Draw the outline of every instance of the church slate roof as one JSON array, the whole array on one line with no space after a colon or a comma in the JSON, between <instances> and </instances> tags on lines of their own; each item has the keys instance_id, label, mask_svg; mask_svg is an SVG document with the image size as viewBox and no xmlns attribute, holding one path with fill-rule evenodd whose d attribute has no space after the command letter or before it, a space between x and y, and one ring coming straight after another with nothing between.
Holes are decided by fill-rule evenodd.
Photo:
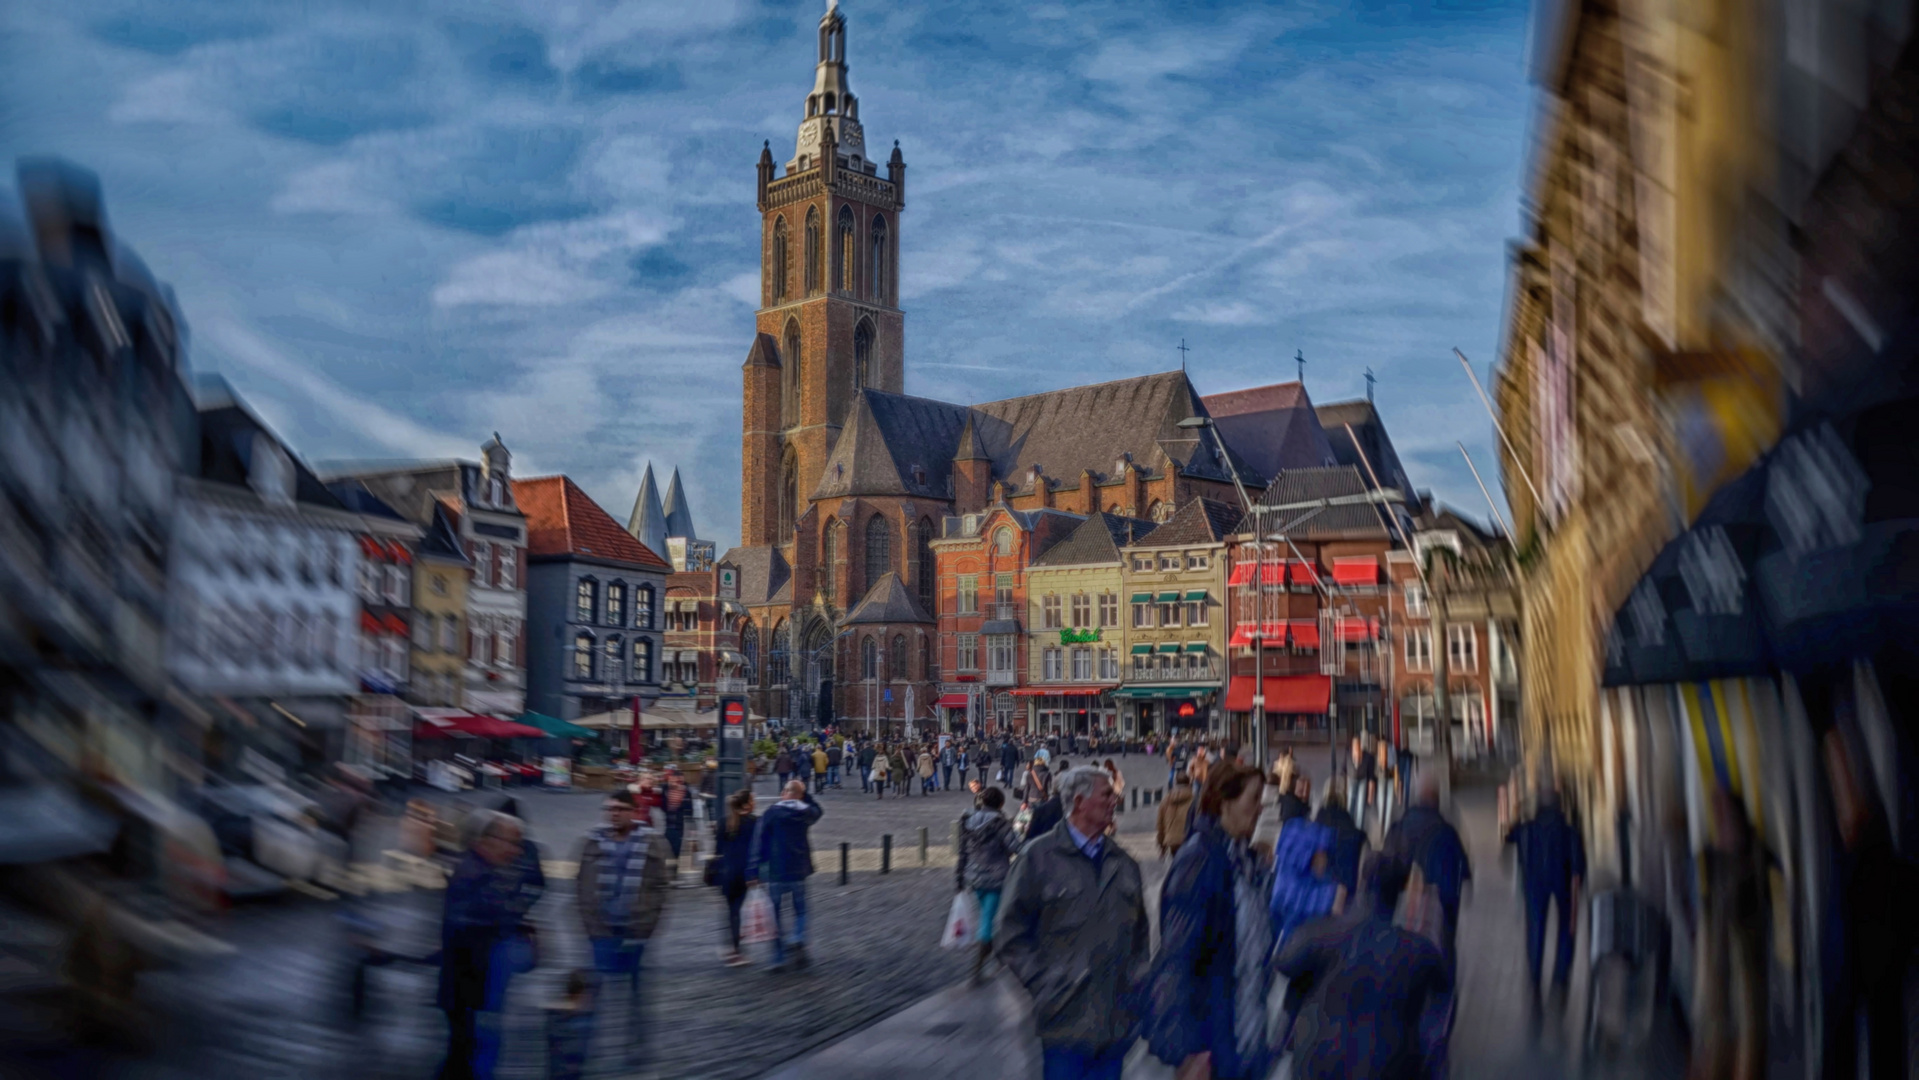
<instances>
[{"instance_id":1,"label":"church slate roof","mask_svg":"<svg viewBox=\"0 0 1919 1080\"><path fill-rule=\"evenodd\" d=\"M1183 372L1174 371L966 406L863 388L830 456L812 499L879 494L950 499L954 456L968 452L991 459L994 477L1013 490L1026 490L1035 464L1050 479L1072 487L1085 470L1102 480L1113 478L1123 457L1156 474L1172 459L1190 475L1228 481L1232 478L1210 439L1176 425L1184 418L1206 414L1205 406ZM1263 484L1264 474L1241 460L1242 478L1251 486Z\"/></svg>"},{"instance_id":2,"label":"church slate roof","mask_svg":"<svg viewBox=\"0 0 1919 1080\"><path fill-rule=\"evenodd\" d=\"M854 402L854 408L827 461L813 499L861 495L913 496L943 500L951 497L950 477L953 455L966 419L967 407L864 388Z\"/></svg>"},{"instance_id":3,"label":"church slate roof","mask_svg":"<svg viewBox=\"0 0 1919 1080\"><path fill-rule=\"evenodd\" d=\"M1265 476L1276 475L1281 469L1319 467L1338 461L1302 384L1295 381L1208 395L1201 398L1227 446L1255 471Z\"/></svg>"},{"instance_id":4,"label":"church slate roof","mask_svg":"<svg viewBox=\"0 0 1919 1080\"><path fill-rule=\"evenodd\" d=\"M1121 559L1119 547L1144 539L1157 528L1153 522L1100 511L1090 516L1065 538L1054 545L1030 563L1033 568L1094 565L1116 563Z\"/></svg>"},{"instance_id":5,"label":"church slate roof","mask_svg":"<svg viewBox=\"0 0 1919 1080\"><path fill-rule=\"evenodd\" d=\"M841 625L872 624L924 623L934 622L908 590L897 573L889 571L870 589L866 595L841 621Z\"/></svg>"},{"instance_id":6,"label":"church slate roof","mask_svg":"<svg viewBox=\"0 0 1919 1080\"><path fill-rule=\"evenodd\" d=\"M1333 467L1288 470L1273 478L1258 503L1263 506L1281 506L1334 497L1360 495L1371 490L1358 469L1347 464ZM1391 538L1382 514L1383 507L1371 504L1357 503L1323 508L1290 530L1289 535L1298 538ZM1267 528L1277 528L1307 510L1268 515ZM1253 523L1243 518L1234 531L1248 533L1255 531Z\"/></svg>"},{"instance_id":7,"label":"church slate roof","mask_svg":"<svg viewBox=\"0 0 1919 1080\"><path fill-rule=\"evenodd\" d=\"M749 606L759 606L790 601L791 572L779 548L768 546L743 547L730 548L718 561L732 564L739 569L740 602Z\"/></svg>"},{"instance_id":8,"label":"church slate roof","mask_svg":"<svg viewBox=\"0 0 1919 1080\"><path fill-rule=\"evenodd\" d=\"M583 557L669 573L672 566L626 531L567 476L512 480L515 498L528 521L528 558L554 557Z\"/></svg>"},{"instance_id":9,"label":"church slate roof","mask_svg":"<svg viewBox=\"0 0 1919 1080\"><path fill-rule=\"evenodd\" d=\"M1101 479L1113 477L1121 455L1158 474L1169 457L1191 475L1231 481L1231 475L1219 458L1212 441L1193 429L1179 429L1178 420L1208 413L1184 371L1168 372L1070 388L975 405L978 434L994 465L994 477L1025 486L1029 469L1037 463L1046 477L1072 484L1088 469Z\"/></svg>"},{"instance_id":10,"label":"church slate roof","mask_svg":"<svg viewBox=\"0 0 1919 1080\"><path fill-rule=\"evenodd\" d=\"M1366 469L1344 427L1350 423L1382 485L1397 488L1416 504L1417 496L1403 468L1383 423L1372 402L1362 399L1317 406L1315 413L1331 445L1334 457L1339 464L1357 467L1363 479L1367 476Z\"/></svg>"},{"instance_id":11,"label":"church slate roof","mask_svg":"<svg viewBox=\"0 0 1919 1080\"><path fill-rule=\"evenodd\" d=\"M756 335L743 366L750 367L756 366L781 367L777 344L772 334L760 333Z\"/></svg>"},{"instance_id":12,"label":"church slate roof","mask_svg":"<svg viewBox=\"0 0 1919 1080\"><path fill-rule=\"evenodd\" d=\"M1243 510L1230 504L1198 496L1190 500L1176 511L1168 521L1158 527L1144 542L1154 546L1199 545L1215 543L1231 533L1244 515Z\"/></svg>"},{"instance_id":13,"label":"church slate roof","mask_svg":"<svg viewBox=\"0 0 1919 1080\"><path fill-rule=\"evenodd\" d=\"M628 533L650 550L657 552L664 551L667 534L667 519L661 503L652 467L650 462L646 467L626 529Z\"/></svg>"},{"instance_id":14,"label":"church slate roof","mask_svg":"<svg viewBox=\"0 0 1919 1080\"><path fill-rule=\"evenodd\" d=\"M675 467L667 489L664 503L665 535L670 538L697 539L688 502L684 492L679 469Z\"/></svg>"}]
</instances>

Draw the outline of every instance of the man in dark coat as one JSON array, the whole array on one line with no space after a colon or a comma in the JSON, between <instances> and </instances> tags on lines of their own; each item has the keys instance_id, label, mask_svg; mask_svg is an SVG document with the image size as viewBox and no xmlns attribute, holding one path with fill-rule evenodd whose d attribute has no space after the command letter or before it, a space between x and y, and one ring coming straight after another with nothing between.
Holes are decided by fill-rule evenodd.
<instances>
[{"instance_id":1,"label":"man in dark coat","mask_svg":"<svg viewBox=\"0 0 1919 1080\"><path fill-rule=\"evenodd\" d=\"M440 1080L464 1080L490 1076L499 1041L499 1014L503 1005L506 970L500 961L504 947L519 927L522 915L515 902L520 890L520 876L510 869L522 853L523 830L517 819L491 810L476 810L468 826L472 840L448 882L443 901L440 974L437 1002L448 1018L448 1050L439 1074Z\"/></svg>"},{"instance_id":2,"label":"man in dark coat","mask_svg":"<svg viewBox=\"0 0 1919 1080\"><path fill-rule=\"evenodd\" d=\"M1586 869L1582 837L1560 808L1556 792L1549 787L1539 793L1539 806L1531 819L1510 828L1505 842L1516 846L1526 908L1526 947L1533 998L1536 1002L1542 974L1546 919L1549 906L1556 905L1558 914L1557 950L1552 982L1554 993L1563 993L1568 985L1574 956L1579 888Z\"/></svg>"},{"instance_id":3,"label":"man in dark coat","mask_svg":"<svg viewBox=\"0 0 1919 1080\"><path fill-rule=\"evenodd\" d=\"M1008 736L1002 740L1000 751L1001 782L1008 785L1012 784L1021 760L1021 754Z\"/></svg>"},{"instance_id":4,"label":"man in dark coat","mask_svg":"<svg viewBox=\"0 0 1919 1080\"><path fill-rule=\"evenodd\" d=\"M1302 924L1278 950L1273 966L1290 979L1312 985L1293 1031L1294 1060L1291 1075L1297 1080L1415 1080L1442 1069L1452 982L1451 968L1437 948L1418 934L1393 926L1394 907L1408 875L1408 865L1389 855L1373 861L1368 870L1370 896L1349 915Z\"/></svg>"},{"instance_id":5,"label":"man in dark coat","mask_svg":"<svg viewBox=\"0 0 1919 1080\"><path fill-rule=\"evenodd\" d=\"M871 789L870 778L872 769L877 752L871 741L862 741L857 756L857 761L860 773L863 793L869 793Z\"/></svg>"},{"instance_id":6,"label":"man in dark coat","mask_svg":"<svg viewBox=\"0 0 1919 1080\"><path fill-rule=\"evenodd\" d=\"M1429 773L1423 775L1413 802L1387 835L1381 849L1383 855L1393 857L1408 867L1418 866L1428 886L1436 889L1444 917L1444 951L1449 964L1456 959L1456 936L1461 899L1465 885L1471 881L1471 869L1463 843L1457 831L1439 812L1436 779Z\"/></svg>"},{"instance_id":7,"label":"man in dark coat","mask_svg":"<svg viewBox=\"0 0 1919 1080\"><path fill-rule=\"evenodd\" d=\"M805 951L806 929L806 880L814 871L809 838L809 828L821 818L823 810L802 782L796 779L787 784L782 800L762 814L754 836L750 865L766 886L776 919L775 968L786 966L789 943L792 949L794 966L804 968L808 962ZM794 920L790 939L780 918L784 900L791 903Z\"/></svg>"}]
</instances>

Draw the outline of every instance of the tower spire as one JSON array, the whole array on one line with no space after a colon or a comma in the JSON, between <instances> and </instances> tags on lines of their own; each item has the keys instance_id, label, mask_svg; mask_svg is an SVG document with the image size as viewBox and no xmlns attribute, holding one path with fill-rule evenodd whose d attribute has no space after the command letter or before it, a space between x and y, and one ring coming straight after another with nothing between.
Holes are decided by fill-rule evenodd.
<instances>
[{"instance_id":1,"label":"tower spire","mask_svg":"<svg viewBox=\"0 0 1919 1080\"><path fill-rule=\"evenodd\" d=\"M873 167L865 158L863 131L858 120L858 99L850 90L846 58L846 22L836 3L830 2L818 28L818 55L815 85L806 98L805 116L799 127L795 156L788 166L788 171L803 171L824 164L826 155L845 156L847 166L859 172L867 172ZM834 145L830 147L822 145L829 137Z\"/></svg>"}]
</instances>

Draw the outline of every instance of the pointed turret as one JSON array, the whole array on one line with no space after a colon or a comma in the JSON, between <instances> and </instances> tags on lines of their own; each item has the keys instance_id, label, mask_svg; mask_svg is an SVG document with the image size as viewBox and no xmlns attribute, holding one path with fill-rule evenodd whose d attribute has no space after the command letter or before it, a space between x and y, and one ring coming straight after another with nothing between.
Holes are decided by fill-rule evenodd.
<instances>
[{"instance_id":1,"label":"pointed turret","mask_svg":"<svg viewBox=\"0 0 1919 1080\"><path fill-rule=\"evenodd\" d=\"M846 21L835 7L830 7L819 23L819 49L815 86L806 98L805 117L800 124L795 154L788 166L789 172L820 166L828 172L838 165L837 155L845 154L854 171L865 172L869 169L863 158L865 150L856 96L850 90L846 57Z\"/></svg>"},{"instance_id":2,"label":"pointed turret","mask_svg":"<svg viewBox=\"0 0 1919 1080\"><path fill-rule=\"evenodd\" d=\"M660 554L666 551L666 517L661 504L651 463L646 468L627 528L630 533L650 550Z\"/></svg>"},{"instance_id":3,"label":"pointed turret","mask_svg":"<svg viewBox=\"0 0 1919 1080\"><path fill-rule=\"evenodd\" d=\"M992 465L976 429L974 411L968 408L956 450L953 467L953 494L956 512L963 514L975 512L985 507L991 487Z\"/></svg>"},{"instance_id":4,"label":"pointed turret","mask_svg":"<svg viewBox=\"0 0 1919 1080\"><path fill-rule=\"evenodd\" d=\"M958 445L954 460L959 461L985 460L987 456L976 430L973 412L969 408L958 441Z\"/></svg>"},{"instance_id":5,"label":"pointed turret","mask_svg":"<svg viewBox=\"0 0 1919 1080\"><path fill-rule=\"evenodd\" d=\"M691 512L683 489L679 470L675 467L669 483L664 503L665 523L665 533L668 538L696 539Z\"/></svg>"}]
</instances>

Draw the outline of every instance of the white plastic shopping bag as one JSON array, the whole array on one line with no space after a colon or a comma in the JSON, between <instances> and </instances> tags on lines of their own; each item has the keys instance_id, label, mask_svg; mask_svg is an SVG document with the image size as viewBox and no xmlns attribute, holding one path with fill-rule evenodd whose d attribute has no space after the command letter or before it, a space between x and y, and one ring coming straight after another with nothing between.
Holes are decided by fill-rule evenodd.
<instances>
[{"instance_id":1,"label":"white plastic shopping bag","mask_svg":"<svg viewBox=\"0 0 1919 1080\"><path fill-rule=\"evenodd\" d=\"M969 889L963 889L956 893L945 922L940 943L941 948L954 949L969 947L977 940L981 914L980 906L974 893Z\"/></svg>"},{"instance_id":2,"label":"white plastic shopping bag","mask_svg":"<svg viewBox=\"0 0 1919 1080\"><path fill-rule=\"evenodd\" d=\"M759 944L773 941L776 936L775 914L766 891L763 887L754 887L747 893L742 910L741 940L743 944Z\"/></svg>"}]
</instances>

